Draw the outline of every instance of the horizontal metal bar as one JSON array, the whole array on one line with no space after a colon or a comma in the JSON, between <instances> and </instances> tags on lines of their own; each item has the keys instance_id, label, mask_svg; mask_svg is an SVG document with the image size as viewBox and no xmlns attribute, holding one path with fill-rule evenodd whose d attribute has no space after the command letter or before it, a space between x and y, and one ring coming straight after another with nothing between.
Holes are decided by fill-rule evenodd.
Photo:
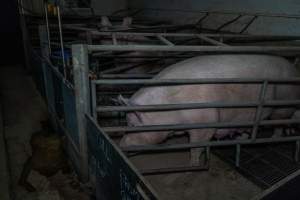
<instances>
[{"instance_id":1,"label":"horizontal metal bar","mask_svg":"<svg viewBox=\"0 0 300 200\"><path fill-rule=\"evenodd\" d=\"M175 51L188 52L186 51L193 52L205 52L234 53L234 52L239 53L269 53L274 52L272 53L284 52L295 53L300 54L300 47L296 46L197 46L193 45L189 46L185 45L176 45L172 46L162 45L135 45L129 44L131 45L88 45L89 52L90 51L145 51Z\"/></svg>"},{"instance_id":2,"label":"horizontal metal bar","mask_svg":"<svg viewBox=\"0 0 300 200\"><path fill-rule=\"evenodd\" d=\"M257 100L252 102L218 102L200 103L178 104L170 104L148 105L144 105L122 106L98 106L97 108L97 112L126 112L139 111L143 112L148 111L163 111L180 110L193 109L214 108L237 108L256 107L260 104ZM276 101L269 101L264 103L264 107L273 106L293 106L300 105L300 100L280 100Z\"/></svg>"},{"instance_id":3,"label":"horizontal metal bar","mask_svg":"<svg viewBox=\"0 0 300 200\"><path fill-rule=\"evenodd\" d=\"M244 140L236 140L216 141L206 141L194 143L176 144L165 144L149 145L145 145L133 146L123 147L122 150L126 152L139 152L160 151L168 151L181 150L193 148L203 147L224 146L230 146L238 144L243 145L270 143L274 143L289 142L296 141L300 139L300 136L296 136L294 137L274 138L267 138L257 139L254 141L250 139Z\"/></svg>"},{"instance_id":4,"label":"horizontal metal bar","mask_svg":"<svg viewBox=\"0 0 300 200\"><path fill-rule=\"evenodd\" d=\"M203 123L187 124L165 125L149 125L145 126L125 127L127 126L119 127L104 127L103 130L108 133L115 132L124 132L128 133L145 132L149 132L151 135L151 132L162 131L178 131L196 129L217 128L235 128L250 127L254 125L254 121L251 121L247 122L219 122ZM280 120L264 120L258 125L260 126L279 125L300 124L300 120L298 119L284 119Z\"/></svg>"},{"instance_id":5,"label":"horizontal metal bar","mask_svg":"<svg viewBox=\"0 0 300 200\"><path fill-rule=\"evenodd\" d=\"M144 78L142 79L147 78L153 78L154 75L148 74L102 74L98 77L101 78L109 79L116 78Z\"/></svg>"},{"instance_id":6,"label":"horizontal metal bar","mask_svg":"<svg viewBox=\"0 0 300 200\"><path fill-rule=\"evenodd\" d=\"M106 36L110 36L114 33L117 36L139 36L152 37L156 37L159 35L165 37L195 37L193 38L200 36L210 37L217 38L221 37L224 38L256 38L254 39L261 38L280 39L284 39L299 40L300 38L299 36L289 36L285 35L281 36L260 35L256 35L236 34L225 34L205 33L201 34L189 33L152 33L146 32L148 33L142 32L144 33L136 32L104 32L92 31L93 34L98 35Z\"/></svg>"},{"instance_id":7,"label":"horizontal metal bar","mask_svg":"<svg viewBox=\"0 0 300 200\"><path fill-rule=\"evenodd\" d=\"M127 79L122 79L100 80L95 80L93 81L97 84L108 85L141 85L154 86L165 85L163 86L170 85L188 85L209 84L236 84L240 83L255 84L264 83L262 82L267 81L270 83L300 83L300 78L280 78L282 79L268 78L263 79L261 78L203 78L201 79L152 79L148 80L142 79L141 80L137 79L133 80Z\"/></svg>"},{"instance_id":8,"label":"horizontal metal bar","mask_svg":"<svg viewBox=\"0 0 300 200\"><path fill-rule=\"evenodd\" d=\"M208 170L208 167L206 166L181 166L179 167L162 168L152 169L141 169L139 170L141 174L146 175L153 175L160 174L175 173L184 172L201 171Z\"/></svg>"}]
</instances>

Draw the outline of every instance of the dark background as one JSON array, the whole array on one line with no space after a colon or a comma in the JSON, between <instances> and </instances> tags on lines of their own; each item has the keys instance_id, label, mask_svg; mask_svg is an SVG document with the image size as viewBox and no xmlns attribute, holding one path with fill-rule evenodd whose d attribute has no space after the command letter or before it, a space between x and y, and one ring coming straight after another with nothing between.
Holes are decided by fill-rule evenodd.
<instances>
[{"instance_id":1,"label":"dark background","mask_svg":"<svg viewBox=\"0 0 300 200\"><path fill-rule=\"evenodd\" d=\"M19 25L19 19L17 7L15 0L1 0L0 13L0 45L1 43L0 50L1 54L0 59L0 66L14 64L12 65L18 64L22 64L23 62L23 50L20 26Z\"/></svg>"}]
</instances>

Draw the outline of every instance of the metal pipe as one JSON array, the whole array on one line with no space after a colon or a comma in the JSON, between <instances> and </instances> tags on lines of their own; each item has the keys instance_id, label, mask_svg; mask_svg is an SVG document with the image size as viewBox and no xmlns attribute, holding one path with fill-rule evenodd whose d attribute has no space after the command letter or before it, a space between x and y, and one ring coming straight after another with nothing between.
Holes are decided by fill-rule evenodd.
<instances>
[{"instance_id":1,"label":"metal pipe","mask_svg":"<svg viewBox=\"0 0 300 200\"><path fill-rule=\"evenodd\" d=\"M63 67L64 77L66 78L67 75L66 66L65 60L64 47L63 35L62 30L61 17L60 10L60 6L57 6L57 12L58 18L59 28L60 42L62 55Z\"/></svg>"},{"instance_id":2,"label":"metal pipe","mask_svg":"<svg viewBox=\"0 0 300 200\"><path fill-rule=\"evenodd\" d=\"M208 167L204 166L182 166L180 167L165 168L149 169L143 169L139 170L141 174L146 175L164 174L169 173L189 172L196 171L201 171L208 170Z\"/></svg>"},{"instance_id":3,"label":"metal pipe","mask_svg":"<svg viewBox=\"0 0 300 200\"><path fill-rule=\"evenodd\" d=\"M295 162L299 162L299 158L300 146L300 140L297 140L295 144L295 153L294 158Z\"/></svg>"},{"instance_id":4,"label":"metal pipe","mask_svg":"<svg viewBox=\"0 0 300 200\"><path fill-rule=\"evenodd\" d=\"M265 38L280 39L284 39L299 40L300 38L299 36L294 36L280 35L276 36L262 35L256 35L236 34L227 34L203 33L199 34L195 33L163 33L165 32L157 33L153 33L127 32L100 32L96 31L96 32L90 29L84 29L85 31L89 30L92 34L104 36L109 36L111 37L113 33L117 36L139 36L152 37L156 37L159 35L165 37L194 37L202 36L216 38L221 38L219 37L226 38L243 38L256 39ZM70 26L65 26L63 27L67 28Z\"/></svg>"},{"instance_id":5,"label":"metal pipe","mask_svg":"<svg viewBox=\"0 0 300 200\"><path fill-rule=\"evenodd\" d=\"M268 86L268 81L264 81L263 86L262 84L261 90L259 96L259 102L258 106L256 110L255 119L254 125L252 131L252 139L255 140L256 138L256 137L261 119L263 113L264 103L265 98Z\"/></svg>"},{"instance_id":6,"label":"metal pipe","mask_svg":"<svg viewBox=\"0 0 300 200\"><path fill-rule=\"evenodd\" d=\"M150 111L148 112L155 111L165 111L178 110L193 109L214 108L237 108L256 107L259 105L259 101L253 101L251 102L216 102L200 103L178 104L171 104L149 105L143 105L121 106L101 106L97 107L97 112L129 112L138 111L143 112ZM279 100L275 101L269 101L265 102L264 107L281 106L293 106L300 105L300 100Z\"/></svg>"},{"instance_id":7,"label":"metal pipe","mask_svg":"<svg viewBox=\"0 0 300 200\"><path fill-rule=\"evenodd\" d=\"M171 151L182 150L201 147L205 147L224 146L230 146L238 144L243 145L257 144L270 143L278 143L295 141L300 140L300 136L294 136L296 137L275 138L266 138L258 139L254 141L250 139L244 140L237 140L215 141L207 141L194 143L176 144L165 144L147 145L143 145L133 146L123 147L122 150L126 152L144 152L165 151Z\"/></svg>"},{"instance_id":8,"label":"metal pipe","mask_svg":"<svg viewBox=\"0 0 300 200\"><path fill-rule=\"evenodd\" d=\"M45 17L46 23L47 35L48 43L49 53L51 56L51 45L50 30L49 24L48 13L48 6L47 2L44 1L44 7Z\"/></svg>"},{"instance_id":9,"label":"metal pipe","mask_svg":"<svg viewBox=\"0 0 300 200\"><path fill-rule=\"evenodd\" d=\"M167 45L172 46L173 46L175 45L164 37L160 35L157 35L157 38L162 42Z\"/></svg>"},{"instance_id":10,"label":"metal pipe","mask_svg":"<svg viewBox=\"0 0 300 200\"><path fill-rule=\"evenodd\" d=\"M236 144L236 151L235 162L235 166L238 168L240 165L240 159L241 149L241 145L240 144Z\"/></svg>"},{"instance_id":11,"label":"metal pipe","mask_svg":"<svg viewBox=\"0 0 300 200\"><path fill-rule=\"evenodd\" d=\"M300 47L296 46L211 46L179 45L170 46L160 45L134 45L89 45L88 48L90 52L97 51L168 51L173 52L177 51L186 52L204 52L225 53L278 53L283 52L291 54L300 54Z\"/></svg>"},{"instance_id":12,"label":"metal pipe","mask_svg":"<svg viewBox=\"0 0 300 200\"><path fill-rule=\"evenodd\" d=\"M98 77L101 78L108 79L123 78L140 78L138 79L142 78L145 79L149 78L153 78L154 76L155 75L147 74L102 74Z\"/></svg>"},{"instance_id":13,"label":"metal pipe","mask_svg":"<svg viewBox=\"0 0 300 200\"><path fill-rule=\"evenodd\" d=\"M254 125L253 121L245 122L222 122L200 123L187 124L165 125L149 125L145 126L125 127L103 127L102 130L108 133L115 132L133 133L144 132L155 133L158 131L181 131L195 129L217 128L227 128L250 127ZM279 120L265 120L261 121L260 126L281 125L299 124L300 122L298 119L283 119Z\"/></svg>"},{"instance_id":14,"label":"metal pipe","mask_svg":"<svg viewBox=\"0 0 300 200\"><path fill-rule=\"evenodd\" d=\"M103 80L105 79L99 80L95 80L93 81L97 84L108 85L136 85L157 86L163 86L184 85L188 85L209 84L247 84L260 84L264 82L264 81L268 81L271 85L271 83L276 84L283 83L287 84L290 83L299 84L300 82L300 78L264 78L266 79L260 78L203 78L201 79L152 79L148 80L142 79L137 79L133 80L127 79L117 79Z\"/></svg>"}]
</instances>

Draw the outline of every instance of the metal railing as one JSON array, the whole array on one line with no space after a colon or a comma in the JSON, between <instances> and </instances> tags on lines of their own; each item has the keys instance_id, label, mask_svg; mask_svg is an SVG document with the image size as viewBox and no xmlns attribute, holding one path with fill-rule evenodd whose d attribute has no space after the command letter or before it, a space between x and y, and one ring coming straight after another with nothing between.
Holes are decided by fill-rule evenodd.
<instances>
[{"instance_id":1,"label":"metal railing","mask_svg":"<svg viewBox=\"0 0 300 200\"><path fill-rule=\"evenodd\" d=\"M158 112L180 110L185 110L211 108L256 108L255 118L251 121L237 122L215 122L207 123L185 124L175 124L153 125L130 127L102 127L103 131L109 134L119 132L127 134L134 133L145 132L149 134L161 131L184 131L194 129L219 128L252 128L251 138L246 140L218 141L212 141L186 144L166 145L159 144L157 145L150 145L134 146L123 148L123 151L130 152L141 152L170 151L202 147L208 148L212 146L221 146L236 145L236 166L239 166L240 149L242 144L250 144L271 143L295 141L298 146L300 141L300 136L283 138L257 138L258 128L264 126L274 126L285 125L300 124L300 119L289 119L267 120L262 119L263 109L267 107L294 107L300 105L300 99L286 100L265 100L266 92L270 84L274 85L287 84L289 85L300 84L300 78L282 79L278 79L270 78L266 79L250 78L209 78L204 79L152 79L148 80L140 79L108 79L91 80L93 104L92 105L93 115L96 119L98 113L111 112ZM164 87L178 85L198 85L200 84L250 84L261 85L260 91L258 96L258 100L254 101L240 102L217 102L195 103L170 104L150 105L109 106L97 106L96 101L97 85L111 85L115 86L124 85L141 85L146 87L151 86L162 86ZM295 156L299 154L299 148L296 148ZM298 160L298 156L294 158Z\"/></svg>"}]
</instances>

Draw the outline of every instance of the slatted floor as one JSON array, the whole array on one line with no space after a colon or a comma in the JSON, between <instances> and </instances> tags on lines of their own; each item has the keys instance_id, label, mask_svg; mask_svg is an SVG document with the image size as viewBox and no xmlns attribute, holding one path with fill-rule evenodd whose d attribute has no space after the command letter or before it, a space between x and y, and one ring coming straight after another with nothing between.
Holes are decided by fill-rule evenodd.
<instances>
[{"instance_id":1,"label":"slatted floor","mask_svg":"<svg viewBox=\"0 0 300 200\"><path fill-rule=\"evenodd\" d=\"M296 171L300 168L300 163L296 163L294 160L295 142L293 143L278 144L268 145L265 144L257 146L242 146L241 152L240 163L240 168L237 170L244 175L253 182L264 189L268 188L287 176ZM225 161L230 163L231 165L235 164L235 147L223 147L214 150L214 153L219 157Z\"/></svg>"}]
</instances>

